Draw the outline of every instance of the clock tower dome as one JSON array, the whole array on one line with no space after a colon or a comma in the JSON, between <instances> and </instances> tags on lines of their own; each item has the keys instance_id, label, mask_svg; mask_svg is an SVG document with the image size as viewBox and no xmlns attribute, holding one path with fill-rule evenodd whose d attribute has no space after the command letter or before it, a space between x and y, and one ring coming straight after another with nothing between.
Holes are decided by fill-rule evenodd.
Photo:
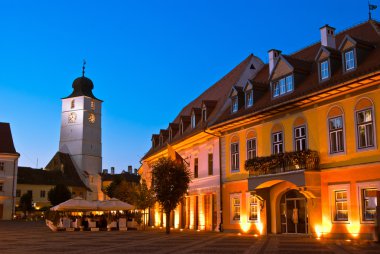
<instances>
[{"instance_id":1,"label":"clock tower dome","mask_svg":"<svg viewBox=\"0 0 380 254\"><path fill-rule=\"evenodd\" d=\"M96 200L102 198L101 189L101 179L100 175L102 167L102 154L101 131L101 107L103 101L95 97L91 91L94 87L93 83L89 78L85 77L83 71L83 76L75 79L72 85L73 91L70 95L62 99L61 127L59 149L60 152L69 154L82 180L91 191L87 193L86 200Z\"/></svg>"}]
</instances>

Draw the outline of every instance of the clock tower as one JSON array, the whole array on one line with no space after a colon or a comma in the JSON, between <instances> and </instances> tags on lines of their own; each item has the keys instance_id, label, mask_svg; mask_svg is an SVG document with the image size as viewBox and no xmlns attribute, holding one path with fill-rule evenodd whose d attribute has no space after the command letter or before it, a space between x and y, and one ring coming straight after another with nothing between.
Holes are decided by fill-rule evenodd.
<instances>
[{"instance_id":1,"label":"clock tower","mask_svg":"<svg viewBox=\"0 0 380 254\"><path fill-rule=\"evenodd\" d=\"M65 153L69 154L76 168L80 177L84 183L91 191L87 191L86 200L96 200L101 199L102 195L101 190L101 179L100 175L102 167L102 154L101 131L101 107L103 101L95 97L92 92L94 86L92 81L85 76L83 71L83 76L75 79L72 85L73 91L70 95L62 99L61 128L60 135L59 152Z\"/></svg>"}]
</instances>

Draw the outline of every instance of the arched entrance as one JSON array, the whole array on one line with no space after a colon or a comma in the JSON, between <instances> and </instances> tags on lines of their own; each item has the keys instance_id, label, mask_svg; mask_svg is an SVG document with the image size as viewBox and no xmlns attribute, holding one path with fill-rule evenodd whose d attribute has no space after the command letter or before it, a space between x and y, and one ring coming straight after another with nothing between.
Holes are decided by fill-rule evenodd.
<instances>
[{"instance_id":1,"label":"arched entrance","mask_svg":"<svg viewBox=\"0 0 380 254\"><path fill-rule=\"evenodd\" d=\"M281 233L293 233L308 234L308 218L306 202L307 202L305 196L298 191L293 189L288 191L284 193L281 199L280 204L281 229Z\"/></svg>"}]
</instances>

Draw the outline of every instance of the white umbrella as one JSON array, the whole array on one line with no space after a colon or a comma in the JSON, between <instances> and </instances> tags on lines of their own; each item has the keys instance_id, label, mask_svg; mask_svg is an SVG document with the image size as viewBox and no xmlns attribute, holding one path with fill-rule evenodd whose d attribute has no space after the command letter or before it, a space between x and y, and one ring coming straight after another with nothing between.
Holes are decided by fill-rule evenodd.
<instances>
[{"instance_id":1,"label":"white umbrella","mask_svg":"<svg viewBox=\"0 0 380 254\"><path fill-rule=\"evenodd\" d=\"M80 197L75 197L57 205L51 208L50 209L50 210L55 211L89 211L96 210L97 208L96 202L87 201Z\"/></svg>"},{"instance_id":2,"label":"white umbrella","mask_svg":"<svg viewBox=\"0 0 380 254\"><path fill-rule=\"evenodd\" d=\"M106 211L123 210L129 210L134 209L134 206L127 203L119 200L115 198L111 198L110 200L100 201L98 201L98 205L97 210L102 211Z\"/></svg>"}]
</instances>

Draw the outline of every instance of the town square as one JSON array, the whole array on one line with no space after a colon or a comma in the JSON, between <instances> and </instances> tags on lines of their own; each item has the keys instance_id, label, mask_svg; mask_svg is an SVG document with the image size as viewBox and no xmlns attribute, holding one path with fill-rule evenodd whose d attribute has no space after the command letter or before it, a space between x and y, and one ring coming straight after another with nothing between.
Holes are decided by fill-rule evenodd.
<instances>
[{"instance_id":1,"label":"town square","mask_svg":"<svg viewBox=\"0 0 380 254\"><path fill-rule=\"evenodd\" d=\"M380 253L380 153L378 141L380 134L380 1L365 1L278 1L141 1L32 1L21 0L17 2L3 2L0 18L4 38L0 44L0 96L0 249L0 253L302 253Z\"/></svg>"}]
</instances>

